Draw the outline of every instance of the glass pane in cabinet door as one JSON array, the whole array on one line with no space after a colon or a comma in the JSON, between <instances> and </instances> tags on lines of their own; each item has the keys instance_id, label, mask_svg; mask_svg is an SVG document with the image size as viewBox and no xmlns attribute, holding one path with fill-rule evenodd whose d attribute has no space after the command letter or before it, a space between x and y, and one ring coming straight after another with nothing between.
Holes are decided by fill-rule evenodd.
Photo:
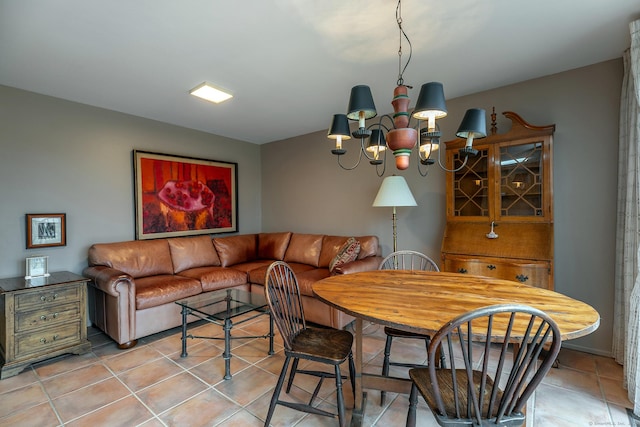
<instances>
[{"instance_id":1,"label":"glass pane in cabinet door","mask_svg":"<svg viewBox=\"0 0 640 427\"><path fill-rule=\"evenodd\" d=\"M484 149L479 151L478 156L469 156L466 164L464 164L465 157L459 155L459 153L454 154L454 169L462 168L454 174L454 216L489 216L488 191L488 177L487 173L488 157L488 150Z\"/></svg>"},{"instance_id":2,"label":"glass pane in cabinet door","mask_svg":"<svg viewBox=\"0 0 640 427\"><path fill-rule=\"evenodd\" d=\"M528 144L506 146L500 147L501 197L501 216L543 216L543 189L542 180L543 176L542 155L542 142L537 142Z\"/></svg>"}]
</instances>

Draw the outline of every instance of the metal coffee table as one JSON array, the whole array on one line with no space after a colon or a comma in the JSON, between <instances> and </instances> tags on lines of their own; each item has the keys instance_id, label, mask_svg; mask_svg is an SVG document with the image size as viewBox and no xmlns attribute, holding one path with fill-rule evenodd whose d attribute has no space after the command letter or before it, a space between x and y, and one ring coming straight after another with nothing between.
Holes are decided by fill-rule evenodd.
<instances>
[{"instance_id":1,"label":"metal coffee table","mask_svg":"<svg viewBox=\"0 0 640 427\"><path fill-rule=\"evenodd\" d=\"M225 362L225 380L233 378L230 372L231 347L230 343L232 339L269 338L270 343L268 355L274 354L273 346L274 326L264 295L235 289L228 289L196 295L176 302L182 309L182 350L181 357L187 357L187 338L194 338L218 340L225 340L225 349L223 355ZM234 325L238 325L263 315L269 315L270 330L268 334L256 336L231 336L231 330L234 324L232 319L251 312L256 314L238 321ZM187 318L189 314L222 327L224 331L224 338L192 335L187 333Z\"/></svg>"}]
</instances>

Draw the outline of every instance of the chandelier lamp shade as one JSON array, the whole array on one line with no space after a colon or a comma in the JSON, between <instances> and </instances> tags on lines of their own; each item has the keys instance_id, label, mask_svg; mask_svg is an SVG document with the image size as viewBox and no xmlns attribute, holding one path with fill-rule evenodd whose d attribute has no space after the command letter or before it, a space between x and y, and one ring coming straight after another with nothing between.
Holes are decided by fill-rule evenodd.
<instances>
[{"instance_id":1,"label":"chandelier lamp shade","mask_svg":"<svg viewBox=\"0 0 640 427\"><path fill-rule=\"evenodd\" d=\"M349 100L347 114L334 114L327 137L336 141L336 146L331 152L337 156L339 166L346 170L353 170L359 165L364 155L376 169L378 176L384 175L387 149L393 153L397 170L409 169L411 153L415 151L419 159L418 170L421 176L426 176L428 172L420 167L435 164L432 154L439 149L441 132L436 121L447 116L447 112L443 84L439 82L430 82L422 85L413 111L409 113L410 98L407 91L413 87L404 84L403 73L407 66L411 57L411 49L406 63L402 68L402 39L406 39L410 49L412 45L402 27L401 0L399 0L396 9L396 19L400 33L399 64L399 73L391 104L394 111L392 115L384 114L368 125L366 121L378 117L370 86L358 85L352 88ZM466 111L456 136L467 139L465 147L460 150L460 154L465 157L464 163L457 170L465 166L468 156L477 156L477 151L472 146L474 139L486 137L486 112L482 109L473 108ZM352 166L343 166L340 157L348 152L342 145L342 141L352 138L360 140L360 152L357 162ZM350 131L349 120L358 122L357 129ZM444 167L438 154L438 163L443 170L454 172ZM410 120L415 118L415 123L411 125ZM382 171L377 167L382 165Z\"/></svg>"}]
</instances>

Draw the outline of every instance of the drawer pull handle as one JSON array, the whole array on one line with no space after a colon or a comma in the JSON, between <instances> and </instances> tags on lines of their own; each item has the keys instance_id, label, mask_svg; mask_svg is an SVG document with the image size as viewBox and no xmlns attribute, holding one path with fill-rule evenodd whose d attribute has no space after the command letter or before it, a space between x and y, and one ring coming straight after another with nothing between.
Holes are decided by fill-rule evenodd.
<instances>
[{"instance_id":1,"label":"drawer pull handle","mask_svg":"<svg viewBox=\"0 0 640 427\"><path fill-rule=\"evenodd\" d=\"M467 273L467 269L463 268L459 268L458 271L458 273L465 274Z\"/></svg>"},{"instance_id":2,"label":"drawer pull handle","mask_svg":"<svg viewBox=\"0 0 640 427\"><path fill-rule=\"evenodd\" d=\"M46 302L51 302L55 300L57 298L57 294L53 294L53 296L49 297L45 297L47 296L43 295L40 297L41 301Z\"/></svg>"},{"instance_id":3,"label":"drawer pull handle","mask_svg":"<svg viewBox=\"0 0 640 427\"><path fill-rule=\"evenodd\" d=\"M490 265L492 264L488 265L487 267L489 270L493 270L497 268L496 267L495 265Z\"/></svg>"},{"instance_id":4,"label":"drawer pull handle","mask_svg":"<svg viewBox=\"0 0 640 427\"><path fill-rule=\"evenodd\" d=\"M41 343L46 344L49 342L46 337L42 337L40 340ZM56 334L52 337L52 341L56 341L59 337L59 336L60 335Z\"/></svg>"},{"instance_id":5,"label":"drawer pull handle","mask_svg":"<svg viewBox=\"0 0 640 427\"><path fill-rule=\"evenodd\" d=\"M45 316L46 315L41 315L40 318L42 321L46 321L52 319L56 319L58 316L58 312L54 313L49 317Z\"/></svg>"},{"instance_id":6,"label":"drawer pull handle","mask_svg":"<svg viewBox=\"0 0 640 427\"><path fill-rule=\"evenodd\" d=\"M528 276L524 275L525 274L521 274L516 276L516 279L522 283L526 282L529 279Z\"/></svg>"}]
</instances>

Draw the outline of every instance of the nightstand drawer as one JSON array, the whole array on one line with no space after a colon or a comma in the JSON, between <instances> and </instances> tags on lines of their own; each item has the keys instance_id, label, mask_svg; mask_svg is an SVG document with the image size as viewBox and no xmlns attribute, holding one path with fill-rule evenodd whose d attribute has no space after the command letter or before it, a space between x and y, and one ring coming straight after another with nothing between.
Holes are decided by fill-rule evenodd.
<instances>
[{"instance_id":1,"label":"nightstand drawer","mask_svg":"<svg viewBox=\"0 0 640 427\"><path fill-rule=\"evenodd\" d=\"M47 327L59 325L70 321L79 320L80 316L80 303L73 303L42 308L37 310L27 311L16 313L15 330L16 333Z\"/></svg>"},{"instance_id":2,"label":"nightstand drawer","mask_svg":"<svg viewBox=\"0 0 640 427\"><path fill-rule=\"evenodd\" d=\"M16 335L15 346L16 351L15 355L17 359L35 353L49 352L70 345L76 344L81 339L81 322L77 321L32 332Z\"/></svg>"},{"instance_id":3,"label":"nightstand drawer","mask_svg":"<svg viewBox=\"0 0 640 427\"><path fill-rule=\"evenodd\" d=\"M54 304L56 305L80 301L80 288L76 285L72 286L69 286L43 289L36 292L28 292L17 294L15 297L15 311L20 311L36 307L40 308L44 308L48 305Z\"/></svg>"}]
</instances>

